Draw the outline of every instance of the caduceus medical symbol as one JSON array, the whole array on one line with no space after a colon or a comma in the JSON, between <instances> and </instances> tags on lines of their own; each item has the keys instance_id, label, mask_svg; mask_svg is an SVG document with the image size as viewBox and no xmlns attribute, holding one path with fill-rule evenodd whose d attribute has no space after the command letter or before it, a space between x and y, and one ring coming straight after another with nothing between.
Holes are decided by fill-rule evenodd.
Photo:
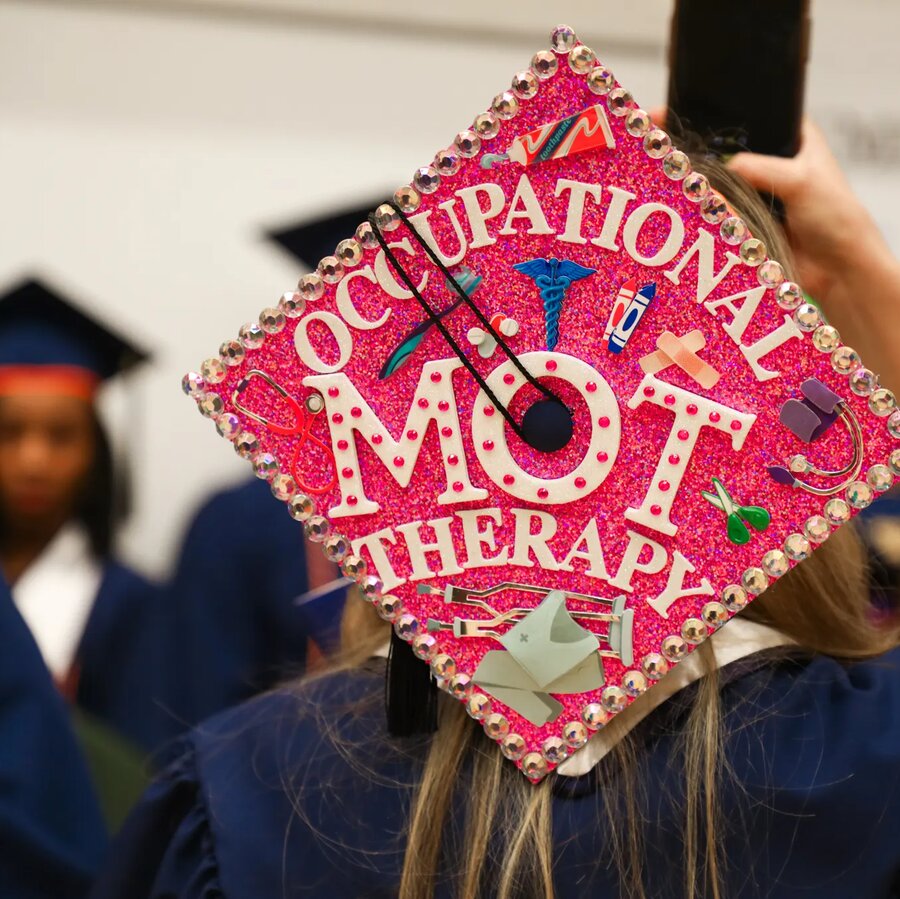
<instances>
[{"instance_id":1,"label":"caduceus medical symbol","mask_svg":"<svg viewBox=\"0 0 900 899\"><path fill-rule=\"evenodd\" d=\"M536 258L529 261L512 265L514 269L533 279L540 291L540 295L543 302L546 334L546 348L553 351L559 339L559 321L562 304L571 284L596 272L595 269L585 267L568 260Z\"/></svg>"}]
</instances>

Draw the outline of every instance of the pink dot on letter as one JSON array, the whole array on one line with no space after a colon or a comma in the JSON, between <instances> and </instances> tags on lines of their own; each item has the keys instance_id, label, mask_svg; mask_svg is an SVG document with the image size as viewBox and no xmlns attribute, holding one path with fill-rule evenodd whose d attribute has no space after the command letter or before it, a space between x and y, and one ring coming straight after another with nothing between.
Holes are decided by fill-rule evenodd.
<instances>
[{"instance_id":1,"label":"pink dot on letter","mask_svg":"<svg viewBox=\"0 0 900 899\"><path fill-rule=\"evenodd\" d=\"M662 509L658 504L655 504L650 507L650 512L655 516L661 515Z\"/></svg>"},{"instance_id":2,"label":"pink dot on letter","mask_svg":"<svg viewBox=\"0 0 900 899\"><path fill-rule=\"evenodd\" d=\"M483 408L483 414L486 416L492 416L495 410L492 405L488 405Z\"/></svg>"},{"instance_id":3,"label":"pink dot on letter","mask_svg":"<svg viewBox=\"0 0 900 899\"><path fill-rule=\"evenodd\" d=\"M348 449L349 445L348 441L344 439L340 439L337 443L337 448L343 451Z\"/></svg>"},{"instance_id":4,"label":"pink dot on letter","mask_svg":"<svg viewBox=\"0 0 900 899\"><path fill-rule=\"evenodd\" d=\"M450 454L447 458L447 463L452 466L458 464L459 460L457 454Z\"/></svg>"},{"instance_id":5,"label":"pink dot on letter","mask_svg":"<svg viewBox=\"0 0 900 899\"><path fill-rule=\"evenodd\" d=\"M537 492L538 497L542 499L546 499L549 495L548 489L544 487L540 487Z\"/></svg>"},{"instance_id":6,"label":"pink dot on letter","mask_svg":"<svg viewBox=\"0 0 900 899\"><path fill-rule=\"evenodd\" d=\"M546 362L546 369L549 371L555 371L557 368L557 362L552 359Z\"/></svg>"},{"instance_id":7,"label":"pink dot on letter","mask_svg":"<svg viewBox=\"0 0 900 899\"><path fill-rule=\"evenodd\" d=\"M730 426L733 431L740 431L742 428L742 424L739 420L735 420L731 422Z\"/></svg>"},{"instance_id":8,"label":"pink dot on letter","mask_svg":"<svg viewBox=\"0 0 900 899\"><path fill-rule=\"evenodd\" d=\"M664 401L666 405L674 405L675 401L675 395L669 394L664 397Z\"/></svg>"},{"instance_id":9,"label":"pink dot on letter","mask_svg":"<svg viewBox=\"0 0 900 899\"><path fill-rule=\"evenodd\" d=\"M588 382L585 386L586 391L590 393L594 393L597 388L596 382Z\"/></svg>"},{"instance_id":10,"label":"pink dot on letter","mask_svg":"<svg viewBox=\"0 0 900 899\"><path fill-rule=\"evenodd\" d=\"M458 493L463 491L464 484L460 481L455 481L452 486L453 490Z\"/></svg>"},{"instance_id":11,"label":"pink dot on letter","mask_svg":"<svg viewBox=\"0 0 900 899\"><path fill-rule=\"evenodd\" d=\"M400 456L396 456L393 461L394 465L397 467L402 467L404 464L404 458Z\"/></svg>"},{"instance_id":12,"label":"pink dot on letter","mask_svg":"<svg viewBox=\"0 0 900 899\"><path fill-rule=\"evenodd\" d=\"M328 388L328 395L331 397L337 397L339 394L339 389L333 386Z\"/></svg>"},{"instance_id":13,"label":"pink dot on letter","mask_svg":"<svg viewBox=\"0 0 900 899\"><path fill-rule=\"evenodd\" d=\"M362 414L362 410L358 407L353 407L351 410L351 416L355 418L359 418Z\"/></svg>"},{"instance_id":14,"label":"pink dot on letter","mask_svg":"<svg viewBox=\"0 0 900 899\"><path fill-rule=\"evenodd\" d=\"M660 481L658 486L661 491L665 492L670 489L670 483L665 480Z\"/></svg>"},{"instance_id":15,"label":"pink dot on letter","mask_svg":"<svg viewBox=\"0 0 900 899\"><path fill-rule=\"evenodd\" d=\"M353 475L353 469L349 467L344 467L342 470L342 476L345 478L351 478Z\"/></svg>"},{"instance_id":16,"label":"pink dot on letter","mask_svg":"<svg viewBox=\"0 0 900 899\"><path fill-rule=\"evenodd\" d=\"M586 485L586 479L580 476L575 479L574 483L577 489L583 489Z\"/></svg>"},{"instance_id":17,"label":"pink dot on letter","mask_svg":"<svg viewBox=\"0 0 900 899\"><path fill-rule=\"evenodd\" d=\"M668 458L669 463L673 465L678 465L680 461L680 455L672 453Z\"/></svg>"},{"instance_id":18,"label":"pink dot on letter","mask_svg":"<svg viewBox=\"0 0 900 899\"><path fill-rule=\"evenodd\" d=\"M449 408L449 402L445 400L441 400L438 404L438 407L441 412L446 412Z\"/></svg>"},{"instance_id":19,"label":"pink dot on letter","mask_svg":"<svg viewBox=\"0 0 900 899\"><path fill-rule=\"evenodd\" d=\"M432 381L436 383L442 381L442 376L440 372L432 372L430 377Z\"/></svg>"},{"instance_id":20,"label":"pink dot on letter","mask_svg":"<svg viewBox=\"0 0 900 899\"><path fill-rule=\"evenodd\" d=\"M332 422L336 424L342 423L343 419L343 415L340 413L334 413L332 416Z\"/></svg>"},{"instance_id":21,"label":"pink dot on letter","mask_svg":"<svg viewBox=\"0 0 900 899\"><path fill-rule=\"evenodd\" d=\"M719 421L721 417L719 413L715 411L709 413L709 420L714 423Z\"/></svg>"},{"instance_id":22,"label":"pink dot on letter","mask_svg":"<svg viewBox=\"0 0 900 899\"><path fill-rule=\"evenodd\" d=\"M494 446L494 442L491 440L485 440L482 445L484 450L489 451L493 450Z\"/></svg>"},{"instance_id":23,"label":"pink dot on letter","mask_svg":"<svg viewBox=\"0 0 900 899\"><path fill-rule=\"evenodd\" d=\"M679 440L685 441L689 439L689 434L687 430L682 429L678 431L677 436Z\"/></svg>"},{"instance_id":24,"label":"pink dot on letter","mask_svg":"<svg viewBox=\"0 0 900 899\"><path fill-rule=\"evenodd\" d=\"M429 406L429 402L427 398L421 397L418 401L418 406L423 409L427 409Z\"/></svg>"},{"instance_id":25,"label":"pink dot on letter","mask_svg":"<svg viewBox=\"0 0 900 899\"><path fill-rule=\"evenodd\" d=\"M413 429L411 429L406 432L407 439L412 440L416 440L418 436L418 432Z\"/></svg>"},{"instance_id":26,"label":"pink dot on letter","mask_svg":"<svg viewBox=\"0 0 900 899\"><path fill-rule=\"evenodd\" d=\"M507 373L503 376L503 380L505 384L509 385L513 384L515 380L515 376L511 373Z\"/></svg>"},{"instance_id":27,"label":"pink dot on letter","mask_svg":"<svg viewBox=\"0 0 900 899\"><path fill-rule=\"evenodd\" d=\"M372 444L378 445L382 443L382 435L377 433L372 435L371 440Z\"/></svg>"},{"instance_id":28,"label":"pink dot on letter","mask_svg":"<svg viewBox=\"0 0 900 899\"><path fill-rule=\"evenodd\" d=\"M608 459L608 454L604 451L599 451L596 457L599 462L606 462Z\"/></svg>"},{"instance_id":29,"label":"pink dot on letter","mask_svg":"<svg viewBox=\"0 0 900 899\"><path fill-rule=\"evenodd\" d=\"M687 405L686 410L689 415L696 415L698 411L698 408L696 404L691 403Z\"/></svg>"},{"instance_id":30,"label":"pink dot on letter","mask_svg":"<svg viewBox=\"0 0 900 899\"><path fill-rule=\"evenodd\" d=\"M357 498L355 495L351 495L347 497L347 504L351 506L355 506L357 503Z\"/></svg>"},{"instance_id":31,"label":"pink dot on letter","mask_svg":"<svg viewBox=\"0 0 900 899\"><path fill-rule=\"evenodd\" d=\"M453 433L453 429L448 426L446 426L441 429L442 436L447 437L451 437Z\"/></svg>"},{"instance_id":32,"label":"pink dot on letter","mask_svg":"<svg viewBox=\"0 0 900 899\"><path fill-rule=\"evenodd\" d=\"M513 484L515 480L514 476L511 474L505 474L503 477L503 483L507 485Z\"/></svg>"},{"instance_id":33,"label":"pink dot on letter","mask_svg":"<svg viewBox=\"0 0 900 899\"><path fill-rule=\"evenodd\" d=\"M609 427L610 420L607 416L603 416L598 419L598 423L601 428L605 428Z\"/></svg>"},{"instance_id":34,"label":"pink dot on letter","mask_svg":"<svg viewBox=\"0 0 900 899\"><path fill-rule=\"evenodd\" d=\"M655 395L655 388L649 385L644 387L643 392L646 397L651 397Z\"/></svg>"}]
</instances>

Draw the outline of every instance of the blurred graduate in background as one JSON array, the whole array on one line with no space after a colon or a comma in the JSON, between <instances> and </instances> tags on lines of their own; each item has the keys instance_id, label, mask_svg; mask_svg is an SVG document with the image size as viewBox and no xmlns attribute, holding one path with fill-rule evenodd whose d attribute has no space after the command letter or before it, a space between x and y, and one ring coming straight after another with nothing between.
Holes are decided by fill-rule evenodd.
<instances>
[{"instance_id":1,"label":"blurred graduate in background","mask_svg":"<svg viewBox=\"0 0 900 899\"><path fill-rule=\"evenodd\" d=\"M148 749L153 741L146 714L154 670L143 644L159 606L159 593L144 578L115 560L113 553L115 530L125 511L123 485L114 467L110 443L95 406L96 394L108 379L126 372L146 359L147 355L39 282L30 279L0 297L0 567L18 610L33 634L45 662L60 689L83 713L80 719L90 745L105 753L118 738Z\"/></svg>"},{"instance_id":2,"label":"blurred graduate in background","mask_svg":"<svg viewBox=\"0 0 900 899\"><path fill-rule=\"evenodd\" d=\"M216 493L202 505L188 528L169 590L165 636L159 639L167 652L167 686L155 709L153 729L170 738L212 715L301 673L337 648L346 587L337 570L320 552L307 555L302 527L287 514L284 504L273 499L268 483L254 480ZM269 233L268 237L311 270L381 202L375 198L370 204Z\"/></svg>"},{"instance_id":3,"label":"blurred graduate in background","mask_svg":"<svg viewBox=\"0 0 900 899\"><path fill-rule=\"evenodd\" d=\"M86 895L91 882L105 858L106 838L103 821L92 790L86 765L73 735L65 703L51 681L36 644L14 606L5 584L0 583L0 786L0 895L5 899L78 899Z\"/></svg>"}]
</instances>

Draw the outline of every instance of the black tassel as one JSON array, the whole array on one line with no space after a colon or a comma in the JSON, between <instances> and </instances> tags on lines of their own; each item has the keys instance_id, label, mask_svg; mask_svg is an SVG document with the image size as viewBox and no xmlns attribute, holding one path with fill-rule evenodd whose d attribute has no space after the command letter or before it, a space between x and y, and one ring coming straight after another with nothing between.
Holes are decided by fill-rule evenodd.
<instances>
[{"instance_id":1,"label":"black tassel","mask_svg":"<svg viewBox=\"0 0 900 899\"><path fill-rule=\"evenodd\" d=\"M433 733L437 728L437 687L430 670L430 666L415 656L410 645L400 638L392 631L386 670L385 699L388 733L393 736L402 737Z\"/></svg>"}]
</instances>

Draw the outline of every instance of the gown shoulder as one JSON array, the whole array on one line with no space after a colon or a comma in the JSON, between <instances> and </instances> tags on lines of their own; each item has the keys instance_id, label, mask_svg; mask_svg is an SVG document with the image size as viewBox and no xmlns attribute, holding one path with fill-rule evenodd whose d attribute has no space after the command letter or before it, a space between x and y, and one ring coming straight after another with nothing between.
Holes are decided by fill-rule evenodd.
<instances>
[{"instance_id":1,"label":"gown shoulder","mask_svg":"<svg viewBox=\"0 0 900 899\"><path fill-rule=\"evenodd\" d=\"M407 809L427 751L427 740L389 741L384 735L383 668L374 667L329 675L293 689L271 693L216 717L181 741L176 757L125 826L113 862L97 886L93 899L256 899L263 896L395 896L400 877ZM785 899L814 884L818 899L890 896L897 885L900 853L894 837L900 828L900 649L879 658L847 667L829 658L779 660L731 678L722 690L728 762L734 777L721 790L731 897L765 896ZM689 702L669 701L646 718L635 733L641 747L642 778L648 799L645 871L653 897L678 897L684 886L675 873L683 852L680 835L685 783L677 746ZM596 791L616 776L611 755L594 772L579 778L557 778L553 784L554 874L558 895L617 896L619 888L608 865L597 863L610 838ZM449 896L443 883L435 895Z\"/></svg>"}]
</instances>

